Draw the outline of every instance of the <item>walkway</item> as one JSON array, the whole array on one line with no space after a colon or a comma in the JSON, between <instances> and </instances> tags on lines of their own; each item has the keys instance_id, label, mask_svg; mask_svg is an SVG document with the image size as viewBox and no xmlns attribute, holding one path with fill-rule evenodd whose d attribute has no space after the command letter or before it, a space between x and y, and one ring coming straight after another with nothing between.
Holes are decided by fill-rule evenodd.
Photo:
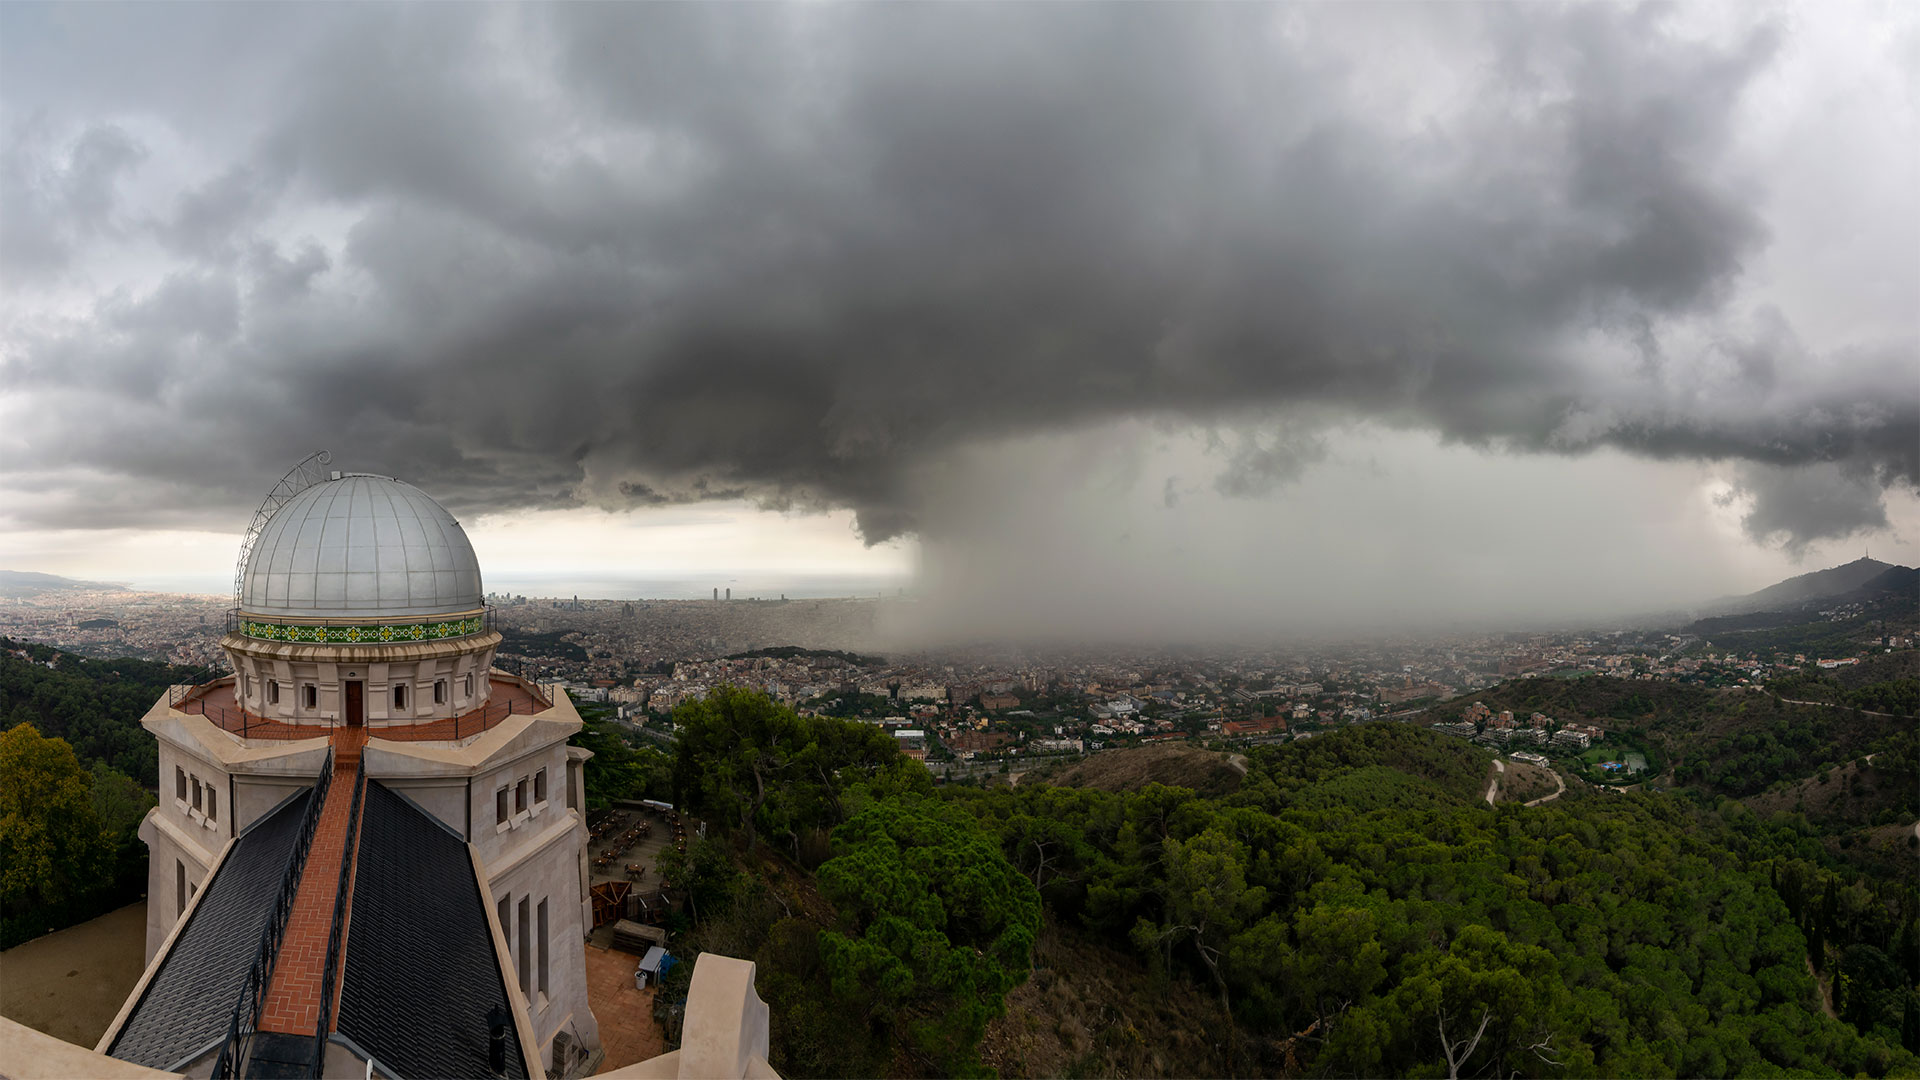
<instances>
[{"instance_id":1,"label":"walkway","mask_svg":"<svg viewBox=\"0 0 1920 1080\"><path fill-rule=\"evenodd\" d=\"M361 752L367 740L365 728L335 729L333 773L275 964L257 1030L307 1036L315 1035L321 1018L321 993L343 857L354 838L349 836L351 811ZM336 1002L326 1002L329 1024Z\"/></svg>"},{"instance_id":2,"label":"walkway","mask_svg":"<svg viewBox=\"0 0 1920 1080\"><path fill-rule=\"evenodd\" d=\"M1499 775L1505 772L1504 762L1500 758L1495 758L1492 763L1495 773L1490 779L1485 798L1486 803L1490 806L1494 804L1497 796Z\"/></svg>"},{"instance_id":3,"label":"walkway","mask_svg":"<svg viewBox=\"0 0 1920 1080\"><path fill-rule=\"evenodd\" d=\"M446 741L471 737L492 728L511 715L539 714L552 706L512 678L495 675L486 705L454 717L402 725L368 728L370 737L393 741ZM336 728L331 723L297 724L259 717L238 707L230 676L173 706L178 711L200 715L233 734L252 739L293 740L326 737Z\"/></svg>"}]
</instances>

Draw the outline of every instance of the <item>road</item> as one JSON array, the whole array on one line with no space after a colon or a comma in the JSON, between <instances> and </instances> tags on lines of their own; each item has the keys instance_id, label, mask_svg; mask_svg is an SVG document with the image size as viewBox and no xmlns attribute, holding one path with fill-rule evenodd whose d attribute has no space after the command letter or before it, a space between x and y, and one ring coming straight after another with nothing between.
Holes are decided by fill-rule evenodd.
<instances>
[{"instance_id":1,"label":"road","mask_svg":"<svg viewBox=\"0 0 1920 1080\"><path fill-rule=\"evenodd\" d=\"M1523 806L1530 807L1538 806L1557 798L1564 794L1566 787L1564 780L1557 770L1550 770L1556 782L1557 789L1554 793L1526 802Z\"/></svg>"},{"instance_id":2,"label":"road","mask_svg":"<svg viewBox=\"0 0 1920 1080\"><path fill-rule=\"evenodd\" d=\"M1782 703L1799 705L1831 707L1836 708L1852 708L1842 704L1830 702L1808 701L1789 699L1776 696L1776 700ZM1863 715L1894 719L1915 719L1914 717L1869 710L1859 710Z\"/></svg>"},{"instance_id":3,"label":"road","mask_svg":"<svg viewBox=\"0 0 1920 1080\"><path fill-rule=\"evenodd\" d=\"M1493 764L1496 775L1490 778L1489 786L1485 796L1485 800L1489 806L1493 805L1497 796L1499 775L1505 772L1504 762L1500 758L1495 758Z\"/></svg>"}]
</instances>

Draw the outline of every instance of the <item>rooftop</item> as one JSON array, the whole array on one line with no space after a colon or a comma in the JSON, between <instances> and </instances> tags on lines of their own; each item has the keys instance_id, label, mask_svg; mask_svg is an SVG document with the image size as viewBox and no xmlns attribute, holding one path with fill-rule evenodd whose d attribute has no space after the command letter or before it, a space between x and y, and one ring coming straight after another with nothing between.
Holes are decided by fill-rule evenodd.
<instances>
[{"instance_id":1,"label":"rooftop","mask_svg":"<svg viewBox=\"0 0 1920 1080\"><path fill-rule=\"evenodd\" d=\"M403 742L456 741L484 733L511 715L539 714L551 708L551 702L532 685L516 677L496 671L490 674L490 695L486 705L452 717L388 726L369 726L366 730L369 738ZM249 739L295 740L328 737L337 725L331 721L297 724L266 718L243 709L235 699L232 676L184 690L169 706L179 712L203 716L229 733Z\"/></svg>"}]
</instances>

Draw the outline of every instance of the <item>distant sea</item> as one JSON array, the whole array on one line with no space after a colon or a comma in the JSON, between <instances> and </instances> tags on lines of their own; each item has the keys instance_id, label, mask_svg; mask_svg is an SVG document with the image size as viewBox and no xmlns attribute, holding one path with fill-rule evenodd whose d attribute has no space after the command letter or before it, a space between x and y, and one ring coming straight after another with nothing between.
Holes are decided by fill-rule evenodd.
<instances>
[{"instance_id":1,"label":"distant sea","mask_svg":"<svg viewBox=\"0 0 1920 1080\"><path fill-rule=\"evenodd\" d=\"M912 584L907 577L752 573L733 576L719 574L697 577L654 578L503 573L484 577L487 591L534 597L572 597L621 600L652 599L709 599L717 587L724 596L730 588L734 599L778 599L783 595L791 599L894 596Z\"/></svg>"},{"instance_id":2,"label":"distant sea","mask_svg":"<svg viewBox=\"0 0 1920 1080\"><path fill-rule=\"evenodd\" d=\"M783 595L793 599L893 596L912 586L909 578L891 576L745 573L731 576L722 574L694 577L632 577L554 573L504 573L483 575L483 586L488 592L540 597L625 600L711 598L714 589L731 590L735 599L777 599ZM131 588L144 591L231 596L233 586L231 576L185 575L160 578L139 578L126 582Z\"/></svg>"}]
</instances>

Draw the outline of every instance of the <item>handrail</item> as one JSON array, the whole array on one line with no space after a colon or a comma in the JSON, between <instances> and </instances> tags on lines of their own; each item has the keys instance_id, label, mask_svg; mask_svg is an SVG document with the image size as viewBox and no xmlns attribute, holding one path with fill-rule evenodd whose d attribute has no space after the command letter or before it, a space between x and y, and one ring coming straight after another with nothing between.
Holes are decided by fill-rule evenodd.
<instances>
[{"instance_id":1,"label":"handrail","mask_svg":"<svg viewBox=\"0 0 1920 1080\"><path fill-rule=\"evenodd\" d=\"M357 847L357 833L365 783L366 759L363 751L353 779L353 795L348 817L322 983L311 1077L315 1080L321 1078L327 1038L332 1018L332 1005L339 965L341 944L350 879Z\"/></svg>"},{"instance_id":2,"label":"handrail","mask_svg":"<svg viewBox=\"0 0 1920 1080\"><path fill-rule=\"evenodd\" d=\"M262 929L260 939L211 1073L212 1080L232 1080L238 1075L246 1045L256 1031L277 956L318 821L332 778L333 751L330 747L322 771L316 780L310 800L303 814L294 846L289 851L271 916Z\"/></svg>"},{"instance_id":3,"label":"handrail","mask_svg":"<svg viewBox=\"0 0 1920 1080\"><path fill-rule=\"evenodd\" d=\"M316 627L381 625L406 626L430 624L450 617L443 615L417 616L314 616L272 615L256 612L254 617L268 622L282 621L291 625ZM484 604L478 609L466 609L469 613L476 610L481 613L482 627L477 633L493 632L499 628L496 605ZM241 607L227 608L224 614L224 633L237 634L247 620ZM360 644L378 645L383 643L369 640Z\"/></svg>"},{"instance_id":4,"label":"handrail","mask_svg":"<svg viewBox=\"0 0 1920 1080\"><path fill-rule=\"evenodd\" d=\"M279 719L262 716L243 708L215 704L205 699L208 691L234 680L230 675L198 685L175 685L169 688L169 707L175 710L200 715L226 731L243 738L293 741L328 737L344 722L338 717ZM452 722L454 741L483 733L512 714L538 714L553 706L553 694L550 689L530 679L514 675L513 679L527 695L527 700L510 697L452 717L421 718L420 723Z\"/></svg>"}]
</instances>

